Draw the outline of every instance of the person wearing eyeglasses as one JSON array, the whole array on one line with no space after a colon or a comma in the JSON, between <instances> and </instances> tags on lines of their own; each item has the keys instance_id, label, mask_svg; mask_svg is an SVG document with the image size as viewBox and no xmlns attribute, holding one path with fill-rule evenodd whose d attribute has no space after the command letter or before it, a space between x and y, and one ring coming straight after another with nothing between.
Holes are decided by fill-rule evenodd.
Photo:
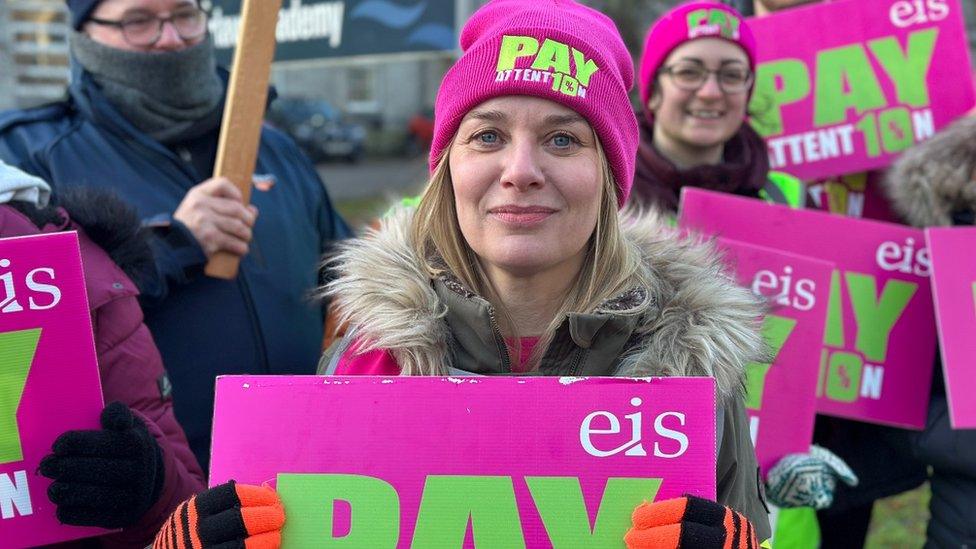
<instances>
[{"instance_id":1,"label":"person wearing eyeglasses","mask_svg":"<svg viewBox=\"0 0 976 549\"><path fill-rule=\"evenodd\" d=\"M641 132L634 187L635 201L675 215L678 209L681 189L687 186L752 197L797 208L804 207L804 184L789 175L770 172L766 144L747 122L747 108L753 88L757 44L746 20L733 7L715 2L690 2L672 9L653 24L648 33L639 66L641 112L638 116ZM766 473L764 488L769 501L782 508L829 508L840 485L857 485L857 477L843 460L823 447L811 446L809 452L784 457ZM782 535L778 528L774 540Z\"/></svg>"},{"instance_id":2,"label":"person wearing eyeglasses","mask_svg":"<svg viewBox=\"0 0 976 549\"><path fill-rule=\"evenodd\" d=\"M348 227L334 210L320 177L290 138L267 126L263 127L254 177L266 182L247 205L229 179L212 177L227 85L228 73L217 67L206 14L195 0L67 0L71 27L69 41L71 80L66 99L51 105L0 114L0 159L50 182L56 193L66 187L89 186L113 190L136 209L144 227L152 232L153 274L139 287L147 324L162 354L168 374L174 401L174 408L198 461L206 468L208 462L215 376L229 373L312 374L321 351L325 306L309 302L309 292L320 285L319 258L333 241L350 235ZM238 277L230 281L206 277L202 270L208 258L220 251L242 257Z\"/></svg>"},{"instance_id":3,"label":"person wearing eyeglasses","mask_svg":"<svg viewBox=\"0 0 976 549\"><path fill-rule=\"evenodd\" d=\"M100 12L111 15L119 9L111 10L112 5L125 6L124 2L105 1L109 8L100 7L86 20L86 31L91 39L110 47L126 50L150 52L178 51L200 44L204 39L207 29L207 15L193 0L184 0L176 4L168 16L160 16L150 9L146 9L141 6L123 11L117 18L103 18L94 15ZM170 23L171 29L167 28L166 23Z\"/></svg>"},{"instance_id":4,"label":"person wearing eyeglasses","mask_svg":"<svg viewBox=\"0 0 976 549\"><path fill-rule=\"evenodd\" d=\"M638 116L641 132L634 190L636 200L674 213L677 209L681 187L689 186L761 198L801 208L805 200L801 182L782 174L770 173L766 147L761 137L746 123L747 109L754 82L755 40L744 18L732 7L714 2L690 2L674 8L656 21L649 30L639 67L641 112Z\"/></svg>"}]
</instances>

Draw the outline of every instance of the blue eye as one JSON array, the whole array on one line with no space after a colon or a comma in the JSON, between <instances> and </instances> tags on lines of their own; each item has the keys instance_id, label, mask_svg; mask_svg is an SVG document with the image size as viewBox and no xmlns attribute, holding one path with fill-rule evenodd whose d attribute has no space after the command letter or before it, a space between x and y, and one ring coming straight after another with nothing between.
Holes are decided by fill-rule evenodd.
<instances>
[{"instance_id":1,"label":"blue eye","mask_svg":"<svg viewBox=\"0 0 976 549\"><path fill-rule=\"evenodd\" d=\"M487 131L478 135L477 137L480 142L484 144L496 144L498 140L498 136L495 132Z\"/></svg>"},{"instance_id":2,"label":"blue eye","mask_svg":"<svg viewBox=\"0 0 976 549\"><path fill-rule=\"evenodd\" d=\"M557 135L552 138L552 142L555 147L560 148L566 148L571 146L574 142L573 138L567 135Z\"/></svg>"}]
</instances>

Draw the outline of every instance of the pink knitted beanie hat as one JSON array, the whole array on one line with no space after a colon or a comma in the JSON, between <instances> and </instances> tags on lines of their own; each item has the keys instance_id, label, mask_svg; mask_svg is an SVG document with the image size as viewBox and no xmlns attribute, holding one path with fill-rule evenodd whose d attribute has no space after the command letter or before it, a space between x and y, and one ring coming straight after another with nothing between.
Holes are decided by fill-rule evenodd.
<instances>
[{"instance_id":1,"label":"pink knitted beanie hat","mask_svg":"<svg viewBox=\"0 0 976 549\"><path fill-rule=\"evenodd\" d=\"M599 139L618 185L618 204L622 206L628 198L633 181L638 135L637 123L627 93L633 84L632 60L612 20L602 13L569 0L493 0L474 13L461 31L460 44L463 54L445 76L439 89L435 107L435 128L429 163L432 172L443 152L452 141L463 117L476 106L494 97L516 95L533 96L557 102L577 112L589 122Z\"/></svg>"}]
</instances>

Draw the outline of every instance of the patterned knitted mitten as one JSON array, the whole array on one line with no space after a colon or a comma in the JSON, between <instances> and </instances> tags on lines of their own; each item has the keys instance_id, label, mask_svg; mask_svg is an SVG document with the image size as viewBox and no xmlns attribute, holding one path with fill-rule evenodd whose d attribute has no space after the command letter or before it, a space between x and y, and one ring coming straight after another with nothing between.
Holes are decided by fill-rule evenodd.
<instances>
[{"instance_id":1,"label":"patterned knitted mitten","mask_svg":"<svg viewBox=\"0 0 976 549\"><path fill-rule=\"evenodd\" d=\"M846 463L839 457L823 447L812 445L808 454L792 454L783 458L772 468L767 476L767 494L769 501L782 508L801 507L811 507L818 510L828 508L832 503L838 479L852 487L858 485L858 478Z\"/></svg>"}]
</instances>

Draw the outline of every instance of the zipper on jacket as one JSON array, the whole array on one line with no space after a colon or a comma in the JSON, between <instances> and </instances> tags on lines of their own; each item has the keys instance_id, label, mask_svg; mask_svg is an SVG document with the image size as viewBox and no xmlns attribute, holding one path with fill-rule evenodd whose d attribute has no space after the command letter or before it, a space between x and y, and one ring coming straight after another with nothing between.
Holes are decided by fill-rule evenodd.
<instances>
[{"instance_id":1,"label":"zipper on jacket","mask_svg":"<svg viewBox=\"0 0 976 549\"><path fill-rule=\"evenodd\" d=\"M249 318L255 335L256 345L258 348L258 356L261 373L268 374L272 373L269 366L266 346L264 341L263 334L251 294L243 267L239 271L237 277L238 284L241 291L245 306L249 314Z\"/></svg>"},{"instance_id":2,"label":"zipper on jacket","mask_svg":"<svg viewBox=\"0 0 976 549\"><path fill-rule=\"evenodd\" d=\"M574 377L579 375L586 355L588 351L586 348L578 347L574 353L571 363L569 371L569 375Z\"/></svg>"},{"instance_id":3,"label":"zipper on jacket","mask_svg":"<svg viewBox=\"0 0 976 549\"><path fill-rule=\"evenodd\" d=\"M512 373L512 368L508 348L500 331L495 315L495 310L490 304L488 307L489 317L491 328L494 335L496 343L503 365L508 373Z\"/></svg>"}]
</instances>

